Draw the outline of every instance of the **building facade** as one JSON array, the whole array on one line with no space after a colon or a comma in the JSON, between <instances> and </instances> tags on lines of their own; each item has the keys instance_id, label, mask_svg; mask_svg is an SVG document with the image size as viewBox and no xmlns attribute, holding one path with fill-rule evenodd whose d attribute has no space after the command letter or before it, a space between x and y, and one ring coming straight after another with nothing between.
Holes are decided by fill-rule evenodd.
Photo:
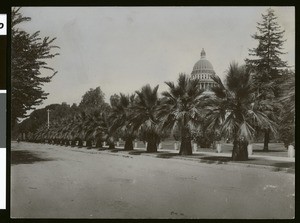
<instances>
[{"instance_id":1,"label":"building facade","mask_svg":"<svg viewBox=\"0 0 300 223\"><path fill-rule=\"evenodd\" d=\"M206 91L210 91L211 87L215 86L215 82L213 81L212 76L216 75L212 65L211 62L206 59L206 54L204 50L202 48L200 60L198 60L195 64L191 73L191 77L192 79L196 79L196 78L200 80L200 88L206 90Z\"/></svg>"}]
</instances>

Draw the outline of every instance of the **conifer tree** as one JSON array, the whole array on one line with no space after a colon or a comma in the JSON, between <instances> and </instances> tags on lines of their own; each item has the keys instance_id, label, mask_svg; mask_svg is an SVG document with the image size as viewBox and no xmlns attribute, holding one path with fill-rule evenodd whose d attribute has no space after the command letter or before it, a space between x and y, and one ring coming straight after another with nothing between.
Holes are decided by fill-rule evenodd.
<instances>
[{"instance_id":1,"label":"conifer tree","mask_svg":"<svg viewBox=\"0 0 300 223\"><path fill-rule=\"evenodd\" d=\"M30 34L16 26L20 23L30 21L32 18L25 17L19 12L20 8L13 8L12 11L11 51L11 118L13 126L16 124L19 118L27 117L26 112L41 104L47 97L48 93L44 92L42 88L44 83L50 82L52 78L57 72L52 68L47 65L47 60L54 57L59 54L51 52L53 48L59 48L56 46L52 45L55 38L50 39L49 37L41 38L39 30L32 34ZM43 73L43 69L48 69L53 73L48 76Z\"/></svg>"},{"instance_id":2,"label":"conifer tree","mask_svg":"<svg viewBox=\"0 0 300 223\"><path fill-rule=\"evenodd\" d=\"M251 59L246 59L246 64L256 71L257 75L257 79L265 82L273 79L278 77L282 69L287 67L287 62L282 60L280 56L286 53L282 51L283 49L283 45L285 41L283 37L285 30L282 30L280 25L276 21L277 18L274 13L274 9L268 8L266 15L262 14L262 22L257 22L257 28L259 33L255 33L252 37L259 42L257 47L249 50L249 55L256 57Z\"/></svg>"},{"instance_id":3,"label":"conifer tree","mask_svg":"<svg viewBox=\"0 0 300 223\"><path fill-rule=\"evenodd\" d=\"M258 41L258 45L257 48L249 49L249 56L252 57L245 60L247 65L254 73L253 77L257 91L257 96L256 100L266 100L275 101L276 97L278 97L280 89L279 84L279 80L282 74L282 72L287 66L287 62L282 60L280 56L284 54L283 49L283 45L286 40L284 38L284 31L278 23L273 9L269 8L266 13L267 14L262 14L262 22L257 22L257 27L258 33L256 33L251 37ZM268 149L269 137L270 130L267 128L264 129L264 150L267 151Z\"/></svg>"}]
</instances>

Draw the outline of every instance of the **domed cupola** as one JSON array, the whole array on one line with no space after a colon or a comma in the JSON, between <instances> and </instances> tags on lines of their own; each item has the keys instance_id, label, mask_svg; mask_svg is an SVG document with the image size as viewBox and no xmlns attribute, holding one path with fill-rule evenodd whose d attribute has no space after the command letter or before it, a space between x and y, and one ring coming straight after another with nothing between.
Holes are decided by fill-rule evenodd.
<instances>
[{"instance_id":1,"label":"domed cupola","mask_svg":"<svg viewBox=\"0 0 300 223\"><path fill-rule=\"evenodd\" d=\"M213 75L215 75L215 72L211 63L211 62L206 59L206 53L204 49L202 49L200 56L200 60L197 61L194 66L191 74L191 78L195 79L196 78L200 79L200 87L203 89L209 90L214 84L214 82L211 77Z\"/></svg>"}]
</instances>

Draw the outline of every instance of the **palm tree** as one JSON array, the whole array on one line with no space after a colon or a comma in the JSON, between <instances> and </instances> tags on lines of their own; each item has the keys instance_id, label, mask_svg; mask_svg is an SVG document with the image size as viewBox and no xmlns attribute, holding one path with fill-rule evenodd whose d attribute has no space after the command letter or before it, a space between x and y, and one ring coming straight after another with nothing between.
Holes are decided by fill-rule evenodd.
<instances>
[{"instance_id":1,"label":"palm tree","mask_svg":"<svg viewBox=\"0 0 300 223\"><path fill-rule=\"evenodd\" d=\"M115 144L114 140L116 136L116 132L110 130L110 128L112 125L112 121L108 114L105 112L101 112L101 122L102 132L101 134L103 141L107 142L108 146L109 149L113 149L115 148Z\"/></svg>"},{"instance_id":2,"label":"palm tree","mask_svg":"<svg viewBox=\"0 0 300 223\"><path fill-rule=\"evenodd\" d=\"M85 133L85 124L87 117L86 113L83 111L79 111L81 112L76 113L70 118L69 122L70 122L69 124L67 136L71 141L71 146L73 146L73 148L76 144L76 141L78 141L78 147L82 147Z\"/></svg>"},{"instance_id":3,"label":"palm tree","mask_svg":"<svg viewBox=\"0 0 300 223\"><path fill-rule=\"evenodd\" d=\"M73 147L76 145L76 140L75 136L76 132L76 129L78 125L79 120L79 116L75 114L76 115L72 114L68 119L67 127L68 131L67 131L65 136L70 142L71 140L71 142L70 146Z\"/></svg>"},{"instance_id":4,"label":"palm tree","mask_svg":"<svg viewBox=\"0 0 300 223\"><path fill-rule=\"evenodd\" d=\"M99 145L99 141L100 141L100 145L103 140L105 140L105 133L108 132L108 129L106 121L105 112L101 112L98 108L94 108L96 109L92 109L88 115L86 120L84 124L87 127L83 128L85 129L85 138L87 141L87 146L90 147L92 146L92 142L93 140L96 141L96 147L100 146Z\"/></svg>"},{"instance_id":5,"label":"palm tree","mask_svg":"<svg viewBox=\"0 0 300 223\"><path fill-rule=\"evenodd\" d=\"M84 123L85 128L84 129L84 138L86 142L86 146L88 149L92 147L92 142L94 138L93 136L93 132L94 130L97 126L96 118L98 114L98 112L94 112L87 114L87 117Z\"/></svg>"},{"instance_id":6,"label":"palm tree","mask_svg":"<svg viewBox=\"0 0 300 223\"><path fill-rule=\"evenodd\" d=\"M130 116L132 111L130 107L133 104L135 95L127 96L121 93L120 92L120 97L116 101L115 103L111 103L112 107L112 112L110 116L111 121L112 119L112 124L110 128L110 132L114 132L119 130L121 137L125 142L124 150L133 150L133 140L135 139L135 135L132 123L130 121Z\"/></svg>"},{"instance_id":7,"label":"palm tree","mask_svg":"<svg viewBox=\"0 0 300 223\"><path fill-rule=\"evenodd\" d=\"M140 133L144 135L144 139L147 143L147 149L146 147L147 152L157 152L157 147L160 140L160 131L158 127L157 110L159 105L159 101L157 91L159 86L158 85L152 89L149 84L142 87L140 91L136 91L137 97L133 104L130 108L132 109L132 113L130 115L130 123L132 123L133 130L137 130Z\"/></svg>"},{"instance_id":8,"label":"palm tree","mask_svg":"<svg viewBox=\"0 0 300 223\"><path fill-rule=\"evenodd\" d=\"M53 144L59 144L58 133L59 135L58 129L59 131L60 124L56 121L55 121L51 123L49 130L49 138L52 140Z\"/></svg>"},{"instance_id":9,"label":"palm tree","mask_svg":"<svg viewBox=\"0 0 300 223\"><path fill-rule=\"evenodd\" d=\"M44 143L46 138L46 134L48 131L46 130L48 130L46 125L42 125L41 127L37 129L35 133L34 132L33 137L36 142L40 142Z\"/></svg>"},{"instance_id":10,"label":"palm tree","mask_svg":"<svg viewBox=\"0 0 300 223\"><path fill-rule=\"evenodd\" d=\"M224 85L218 76L212 77L218 86L212 88L213 94L206 101L206 118L210 121L209 129L220 129L221 134L227 138L233 139L233 143L232 160L248 160L248 155L247 150L248 140L254 136L256 126L264 126L268 128L273 132L276 132L276 124L268 116L268 112L272 110L272 106L269 106L271 101L265 100L255 100L256 96L255 87L249 71L245 66L240 66L236 63L231 63L227 72L225 83ZM264 107L264 112L260 109Z\"/></svg>"},{"instance_id":11,"label":"palm tree","mask_svg":"<svg viewBox=\"0 0 300 223\"><path fill-rule=\"evenodd\" d=\"M169 86L169 90L162 93L163 97L161 105L159 109L159 116L162 120L162 128L170 130L173 132L178 129L181 140L181 144L179 154L182 155L192 155L192 147L191 143L192 137L192 131L196 129L199 125L199 121L201 117L201 110L199 109L200 103L200 99L203 91L200 87L200 83L198 79L190 79L186 74L180 74L176 85L172 82L164 82Z\"/></svg>"},{"instance_id":12,"label":"palm tree","mask_svg":"<svg viewBox=\"0 0 300 223\"><path fill-rule=\"evenodd\" d=\"M107 111L101 111L103 112L98 112L97 115L94 116L94 125L91 126L91 133L93 137L96 141L96 147L102 147L102 142L107 142L110 150L115 148L114 142L115 132L110 130L110 126L112 125L112 121L111 121L109 116L107 113Z\"/></svg>"},{"instance_id":13,"label":"palm tree","mask_svg":"<svg viewBox=\"0 0 300 223\"><path fill-rule=\"evenodd\" d=\"M61 119L60 122L61 127L59 133L60 131L60 139L62 140L62 144L66 146L69 146L70 145L69 140L68 133L69 135L70 127L70 119L69 117L65 117Z\"/></svg>"},{"instance_id":14,"label":"palm tree","mask_svg":"<svg viewBox=\"0 0 300 223\"><path fill-rule=\"evenodd\" d=\"M78 141L78 145L77 145L79 148L83 146L83 141L85 140L85 136L87 125L86 127L87 116L86 112L82 111L81 112L77 114L74 118L74 121L75 123L71 131L73 136L73 140L76 141Z\"/></svg>"}]
</instances>

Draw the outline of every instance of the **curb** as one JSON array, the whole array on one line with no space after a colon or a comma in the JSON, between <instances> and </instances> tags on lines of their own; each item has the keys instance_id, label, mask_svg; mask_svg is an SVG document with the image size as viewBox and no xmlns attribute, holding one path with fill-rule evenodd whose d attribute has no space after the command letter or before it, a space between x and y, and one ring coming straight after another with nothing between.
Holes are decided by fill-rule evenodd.
<instances>
[{"instance_id":1,"label":"curb","mask_svg":"<svg viewBox=\"0 0 300 223\"><path fill-rule=\"evenodd\" d=\"M200 161L204 159L198 158L200 159L195 158L185 157L170 157L171 160L171 158L176 159L180 159L184 160L197 161L200 163L209 164L218 164L216 165L222 164L239 166L250 167L255 168L266 169L278 172L281 171L289 173L295 173L295 169L286 167L278 167L270 165L251 164L247 163L241 163L230 161L226 162L220 161L214 161L202 162ZM209 162L211 163L208 163Z\"/></svg>"},{"instance_id":2,"label":"curb","mask_svg":"<svg viewBox=\"0 0 300 223\"><path fill-rule=\"evenodd\" d=\"M156 157L160 154L152 153L141 153L137 155L142 155L150 157L166 159L174 159L183 160L194 161L205 164L218 164L216 165L223 164L239 166L250 167L254 168L267 169L272 171L277 172L295 173L295 169L294 168L284 167L278 167L271 165L250 164L248 163L241 163L230 161L226 162L222 161L212 161L208 160L204 162L200 162L204 160L201 158L184 157L176 156L171 156L167 158L160 157ZM112 152L108 150L104 150L102 151L98 151L101 152L105 151L105 153L107 153L120 156L124 156L122 153L122 155L115 152ZM128 153L130 152L128 151L120 151L126 154L132 156L136 156ZM162 152L166 152L172 154L177 154L177 153L166 151L160 151ZM291 161L284 161L287 162L293 162ZM212 154L208 154L206 155L210 155ZM223 157L227 157L229 156L225 156Z\"/></svg>"}]
</instances>

